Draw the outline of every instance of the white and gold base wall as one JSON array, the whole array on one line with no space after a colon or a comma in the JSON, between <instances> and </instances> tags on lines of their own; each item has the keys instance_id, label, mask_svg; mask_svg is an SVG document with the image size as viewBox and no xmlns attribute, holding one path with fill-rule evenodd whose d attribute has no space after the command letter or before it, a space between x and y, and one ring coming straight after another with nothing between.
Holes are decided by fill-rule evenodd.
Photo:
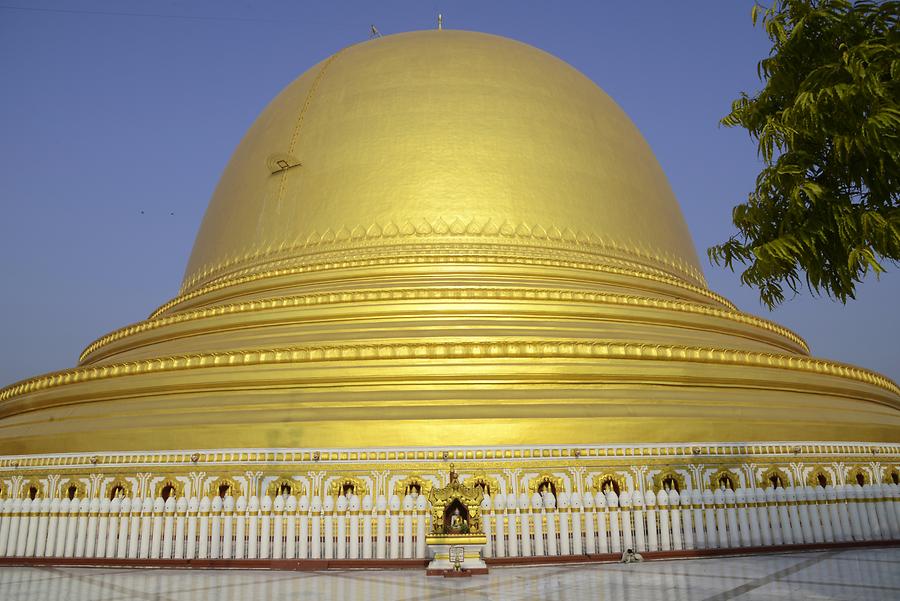
<instances>
[{"instance_id":1,"label":"white and gold base wall","mask_svg":"<svg viewBox=\"0 0 900 601\"><path fill-rule=\"evenodd\" d=\"M0 556L152 560L157 559L233 560L238 559L426 559L425 535L430 531L427 492L446 483L451 462L465 484L483 486L486 543L483 557L541 557L620 553L629 547L641 552L693 550L900 539L900 444L777 442L744 445L732 444L542 447L329 449L233 449L162 452L8 456L0 458Z\"/></svg>"}]
</instances>

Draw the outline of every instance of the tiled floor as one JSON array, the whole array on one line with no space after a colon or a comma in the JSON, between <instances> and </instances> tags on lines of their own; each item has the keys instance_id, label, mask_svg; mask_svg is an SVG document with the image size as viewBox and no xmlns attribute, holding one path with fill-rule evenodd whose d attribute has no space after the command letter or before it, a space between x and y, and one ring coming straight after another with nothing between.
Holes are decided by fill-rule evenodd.
<instances>
[{"instance_id":1,"label":"tiled floor","mask_svg":"<svg viewBox=\"0 0 900 601\"><path fill-rule=\"evenodd\" d=\"M234 601L241 599L270 601L335 599L342 601L365 600L457 600L556 601L561 599L693 601L751 601L801 599L867 601L900 599L900 548L884 548L726 558L647 562L640 564L585 564L550 567L513 567L493 568L488 576L457 579L427 577L421 571L334 571L314 573L265 571L215 571L65 568L0 568L0 598L4 601L32 601L36 600L97 601L129 600L142 601Z\"/></svg>"}]
</instances>

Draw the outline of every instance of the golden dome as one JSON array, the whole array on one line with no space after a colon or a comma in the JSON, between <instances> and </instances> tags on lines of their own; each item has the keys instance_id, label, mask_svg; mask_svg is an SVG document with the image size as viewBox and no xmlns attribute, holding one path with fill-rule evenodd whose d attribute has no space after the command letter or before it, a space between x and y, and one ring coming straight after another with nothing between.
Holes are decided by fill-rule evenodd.
<instances>
[{"instance_id":1,"label":"golden dome","mask_svg":"<svg viewBox=\"0 0 900 601\"><path fill-rule=\"evenodd\" d=\"M348 47L319 64L291 84L259 117L230 160L204 218L179 296L162 306L149 319L103 336L84 350L79 367L21 382L0 391L0 453L203 448L341 448L709 442L822 441L900 441L900 392L894 382L867 370L811 358L802 339L779 325L745 314L706 288L684 219L652 152L622 111L596 86L563 62L525 45L481 33L430 31L391 36Z\"/></svg>"},{"instance_id":2,"label":"golden dome","mask_svg":"<svg viewBox=\"0 0 900 601\"><path fill-rule=\"evenodd\" d=\"M562 61L533 47L497 36L461 31L423 31L389 36L348 47L315 66L288 86L261 114L238 147L219 182L201 226L185 276L183 291L190 291L217 277L257 271L345 243L349 247L390 246L416 238L429 244L536 240L565 248L582 240L598 254L622 257L661 268L695 283L702 283L702 274L688 229L663 172L640 133L615 102L586 77Z\"/></svg>"}]
</instances>

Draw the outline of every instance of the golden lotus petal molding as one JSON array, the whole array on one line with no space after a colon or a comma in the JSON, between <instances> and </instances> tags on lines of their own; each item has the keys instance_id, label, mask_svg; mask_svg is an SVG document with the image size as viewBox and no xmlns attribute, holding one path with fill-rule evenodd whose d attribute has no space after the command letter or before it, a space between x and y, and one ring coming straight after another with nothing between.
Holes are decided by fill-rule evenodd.
<instances>
[{"instance_id":1,"label":"golden lotus petal molding","mask_svg":"<svg viewBox=\"0 0 900 601\"><path fill-rule=\"evenodd\" d=\"M624 243L605 239L599 236L582 232L576 232L568 228L548 227L505 221L499 224L492 220L474 218L467 220L456 217L449 219L441 217L436 219L398 222L393 220L385 224L357 225L353 227L341 227L336 230L328 229L324 232L313 232L305 236L299 236L295 244L251 252L225 260L214 266L210 266L186 277L182 287L182 293L203 281L211 278L240 264L285 254L293 254L303 250L345 246L352 247L357 243L363 242L432 237L460 238L465 237L496 238L506 241L527 241L531 243L542 243L551 248L558 248L561 244L574 249L586 249L596 253L612 253L662 265L668 273L673 271L699 285L705 286L705 279L702 273L678 257L654 251L637 242ZM281 177L286 178L288 172L283 172Z\"/></svg>"},{"instance_id":2,"label":"golden lotus petal molding","mask_svg":"<svg viewBox=\"0 0 900 601\"><path fill-rule=\"evenodd\" d=\"M445 257L398 257L366 260L350 260L338 262L312 263L300 267L262 272L235 278L209 285L179 296L164 304L151 313L150 320L183 303L201 296L230 287L285 276L343 268L369 267L387 265L431 264L460 260L459 255L449 255ZM643 279L680 288L709 299L730 309L736 310L735 306L725 298L704 288L692 285L676 278L660 276L638 271L608 265L557 260L538 260L527 258L490 257L466 257L465 261L471 263L496 264L510 264L581 269Z\"/></svg>"},{"instance_id":3,"label":"golden lotus petal molding","mask_svg":"<svg viewBox=\"0 0 900 601\"><path fill-rule=\"evenodd\" d=\"M83 367L55 372L20 382L0 390L0 401L5 401L21 394L74 383L153 372L167 372L203 368L285 363L436 358L445 359L507 359L539 357L602 359L635 359L691 362L785 369L824 374L851 379L876 386L895 394L900 394L900 388L890 379L871 371L839 363L805 357L718 348L708 348L687 346L574 341L570 340L528 341L519 341L346 345L328 345L179 355L93 367Z\"/></svg>"},{"instance_id":4,"label":"golden lotus petal molding","mask_svg":"<svg viewBox=\"0 0 900 601\"><path fill-rule=\"evenodd\" d=\"M232 314L295 307L360 302L410 300L476 299L493 300L538 300L580 302L643 307L718 317L761 328L787 338L809 353L808 345L799 335L773 322L749 314L733 311L726 311L695 303L665 300L637 295L622 295L609 293L545 288L521 288L456 287L452 288L387 288L287 296L260 300L252 300L182 312L145 321L113 331L90 344L81 354L79 359L82 363L87 357L106 345L129 336L174 324Z\"/></svg>"}]
</instances>

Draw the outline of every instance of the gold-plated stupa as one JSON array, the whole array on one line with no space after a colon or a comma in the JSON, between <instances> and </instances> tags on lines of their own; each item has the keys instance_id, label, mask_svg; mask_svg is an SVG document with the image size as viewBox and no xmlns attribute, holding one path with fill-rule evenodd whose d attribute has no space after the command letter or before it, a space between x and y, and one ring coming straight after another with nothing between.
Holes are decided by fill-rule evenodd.
<instances>
[{"instance_id":1,"label":"gold-plated stupa","mask_svg":"<svg viewBox=\"0 0 900 601\"><path fill-rule=\"evenodd\" d=\"M813 358L801 337L775 323L746 314L707 288L694 246L676 200L651 150L623 111L589 79L555 57L519 42L480 33L435 30L393 35L350 46L311 68L276 97L251 127L223 173L200 228L179 295L143 321L103 336L85 349L77 367L14 384L0 392L0 453L15 454L237 448L331 448L422 447L798 441L900 442L900 391L891 380L864 369Z\"/></svg>"}]
</instances>

